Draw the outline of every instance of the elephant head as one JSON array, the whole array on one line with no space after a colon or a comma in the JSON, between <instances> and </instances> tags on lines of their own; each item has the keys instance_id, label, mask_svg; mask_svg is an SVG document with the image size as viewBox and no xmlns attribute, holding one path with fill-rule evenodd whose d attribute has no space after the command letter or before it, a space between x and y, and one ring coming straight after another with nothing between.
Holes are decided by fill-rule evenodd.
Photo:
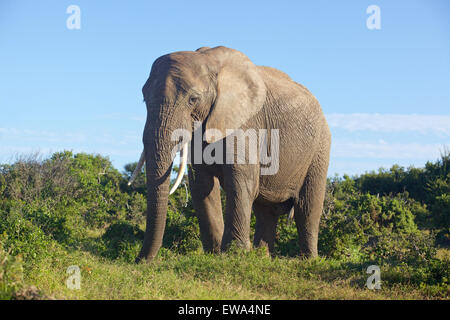
<instances>
[{"instance_id":1,"label":"elephant head","mask_svg":"<svg viewBox=\"0 0 450 320\"><path fill-rule=\"evenodd\" d=\"M172 133L178 129L186 130L192 134L196 120L201 122L204 130L213 129L219 130L225 135L238 128L258 112L262 108L266 95L265 85L255 65L241 52L223 47L208 48L204 47L194 51L177 52L162 56L153 63L149 77L142 90L147 109L147 117L143 137L144 150L129 185L146 162L147 194L147 223L143 246L137 260L145 259L150 260L155 257L161 245L165 227L168 202L168 195L176 189L182 178L187 161L187 147L190 137L181 142L182 148L180 169L175 183L169 193L170 177L174 155L173 149L180 145L180 141L172 141ZM214 142L214 136L205 140L209 143Z\"/></svg>"}]
</instances>

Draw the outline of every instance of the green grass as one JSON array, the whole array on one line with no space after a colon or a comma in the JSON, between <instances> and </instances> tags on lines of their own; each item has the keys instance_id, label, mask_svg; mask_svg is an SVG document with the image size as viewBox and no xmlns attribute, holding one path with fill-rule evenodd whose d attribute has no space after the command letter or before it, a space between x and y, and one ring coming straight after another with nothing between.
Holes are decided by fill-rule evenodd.
<instances>
[{"instance_id":1,"label":"green grass","mask_svg":"<svg viewBox=\"0 0 450 320\"><path fill-rule=\"evenodd\" d=\"M402 271L382 267L381 272L382 285L380 290L370 290L365 286L368 275L366 271L367 265L320 258L306 261L295 258L269 258L261 249L248 252L235 251L226 254L214 255L199 252L183 255L175 254L168 250L163 250L162 254L152 262L147 264L138 264L117 260L110 260L84 251L76 250L71 252L56 253L31 269L24 278L24 286L33 285L39 289L42 298L71 299L443 299L449 299L448 288L432 288L399 282L397 277L403 277ZM78 265L81 270L81 290L68 289L65 283L69 276L66 271L69 265ZM391 284L389 279L394 280Z\"/></svg>"}]
</instances>

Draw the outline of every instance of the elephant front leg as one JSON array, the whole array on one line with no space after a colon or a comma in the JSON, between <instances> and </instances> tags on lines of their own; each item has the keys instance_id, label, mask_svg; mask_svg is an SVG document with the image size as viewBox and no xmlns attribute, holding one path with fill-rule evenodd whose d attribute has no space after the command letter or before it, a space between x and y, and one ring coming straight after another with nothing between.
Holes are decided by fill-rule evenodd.
<instances>
[{"instance_id":1,"label":"elephant front leg","mask_svg":"<svg viewBox=\"0 0 450 320\"><path fill-rule=\"evenodd\" d=\"M224 230L224 226L220 193L220 185L217 178L203 171L199 168L195 168L195 175L190 168L189 173L189 182L191 190L194 208L199 222L201 239L203 248L206 252L220 253L221 248L222 239Z\"/></svg>"},{"instance_id":2,"label":"elephant front leg","mask_svg":"<svg viewBox=\"0 0 450 320\"><path fill-rule=\"evenodd\" d=\"M234 241L237 246L247 249L251 249L250 236L250 221L253 202L256 196L258 181L258 176L253 165L247 165L246 167L236 170L236 168L228 168L229 171L224 174L226 199L225 224L222 242L222 251L226 251Z\"/></svg>"}]
</instances>

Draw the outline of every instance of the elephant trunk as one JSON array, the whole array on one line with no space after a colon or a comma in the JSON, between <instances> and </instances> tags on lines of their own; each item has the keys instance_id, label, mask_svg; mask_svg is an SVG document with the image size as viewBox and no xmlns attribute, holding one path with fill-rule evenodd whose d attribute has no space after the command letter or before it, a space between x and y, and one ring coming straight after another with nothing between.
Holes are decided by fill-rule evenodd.
<instances>
[{"instance_id":1,"label":"elephant trunk","mask_svg":"<svg viewBox=\"0 0 450 320\"><path fill-rule=\"evenodd\" d=\"M159 123L155 125L148 122L144 131L144 155L140 160L136 169L140 172L141 167L145 161L146 168L147 190L147 215L146 230L144 238L143 246L136 260L137 262L143 259L148 260L152 260L157 254L162 244L166 221L168 205L168 195L173 193L180 183L184 174L187 162L188 145L188 141L184 140L181 151L181 163L177 178L173 187L169 194L169 187L173 161L176 149L180 147L177 140L171 139L173 130L167 129ZM181 127L177 123L174 127Z\"/></svg>"},{"instance_id":2,"label":"elephant trunk","mask_svg":"<svg viewBox=\"0 0 450 320\"><path fill-rule=\"evenodd\" d=\"M172 166L172 162L171 153L165 150L160 150L149 144L144 146L146 168L147 188L147 215L146 230L143 245L139 255L136 260L138 262L143 259L150 261L157 255L158 251L162 244L166 221L168 205L168 201L170 178Z\"/></svg>"}]
</instances>

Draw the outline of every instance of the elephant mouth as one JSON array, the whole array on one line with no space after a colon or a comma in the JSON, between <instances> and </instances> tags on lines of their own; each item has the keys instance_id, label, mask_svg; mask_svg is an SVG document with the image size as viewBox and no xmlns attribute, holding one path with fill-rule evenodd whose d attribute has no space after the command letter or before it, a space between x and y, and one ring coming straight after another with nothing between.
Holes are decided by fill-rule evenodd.
<instances>
[{"instance_id":1,"label":"elephant mouth","mask_svg":"<svg viewBox=\"0 0 450 320\"><path fill-rule=\"evenodd\" d=\"M180 150L180 165L178 173L174 184L170 190L169 195L173 194L181 183L185 171L187 166L188 150L188 142L185 142L182 146ZM145 162L145 150L143 150L137 165L128 183L128 187L129 186L134 182L138 175L140 173Z\"/></svg>"}]
</instances>

